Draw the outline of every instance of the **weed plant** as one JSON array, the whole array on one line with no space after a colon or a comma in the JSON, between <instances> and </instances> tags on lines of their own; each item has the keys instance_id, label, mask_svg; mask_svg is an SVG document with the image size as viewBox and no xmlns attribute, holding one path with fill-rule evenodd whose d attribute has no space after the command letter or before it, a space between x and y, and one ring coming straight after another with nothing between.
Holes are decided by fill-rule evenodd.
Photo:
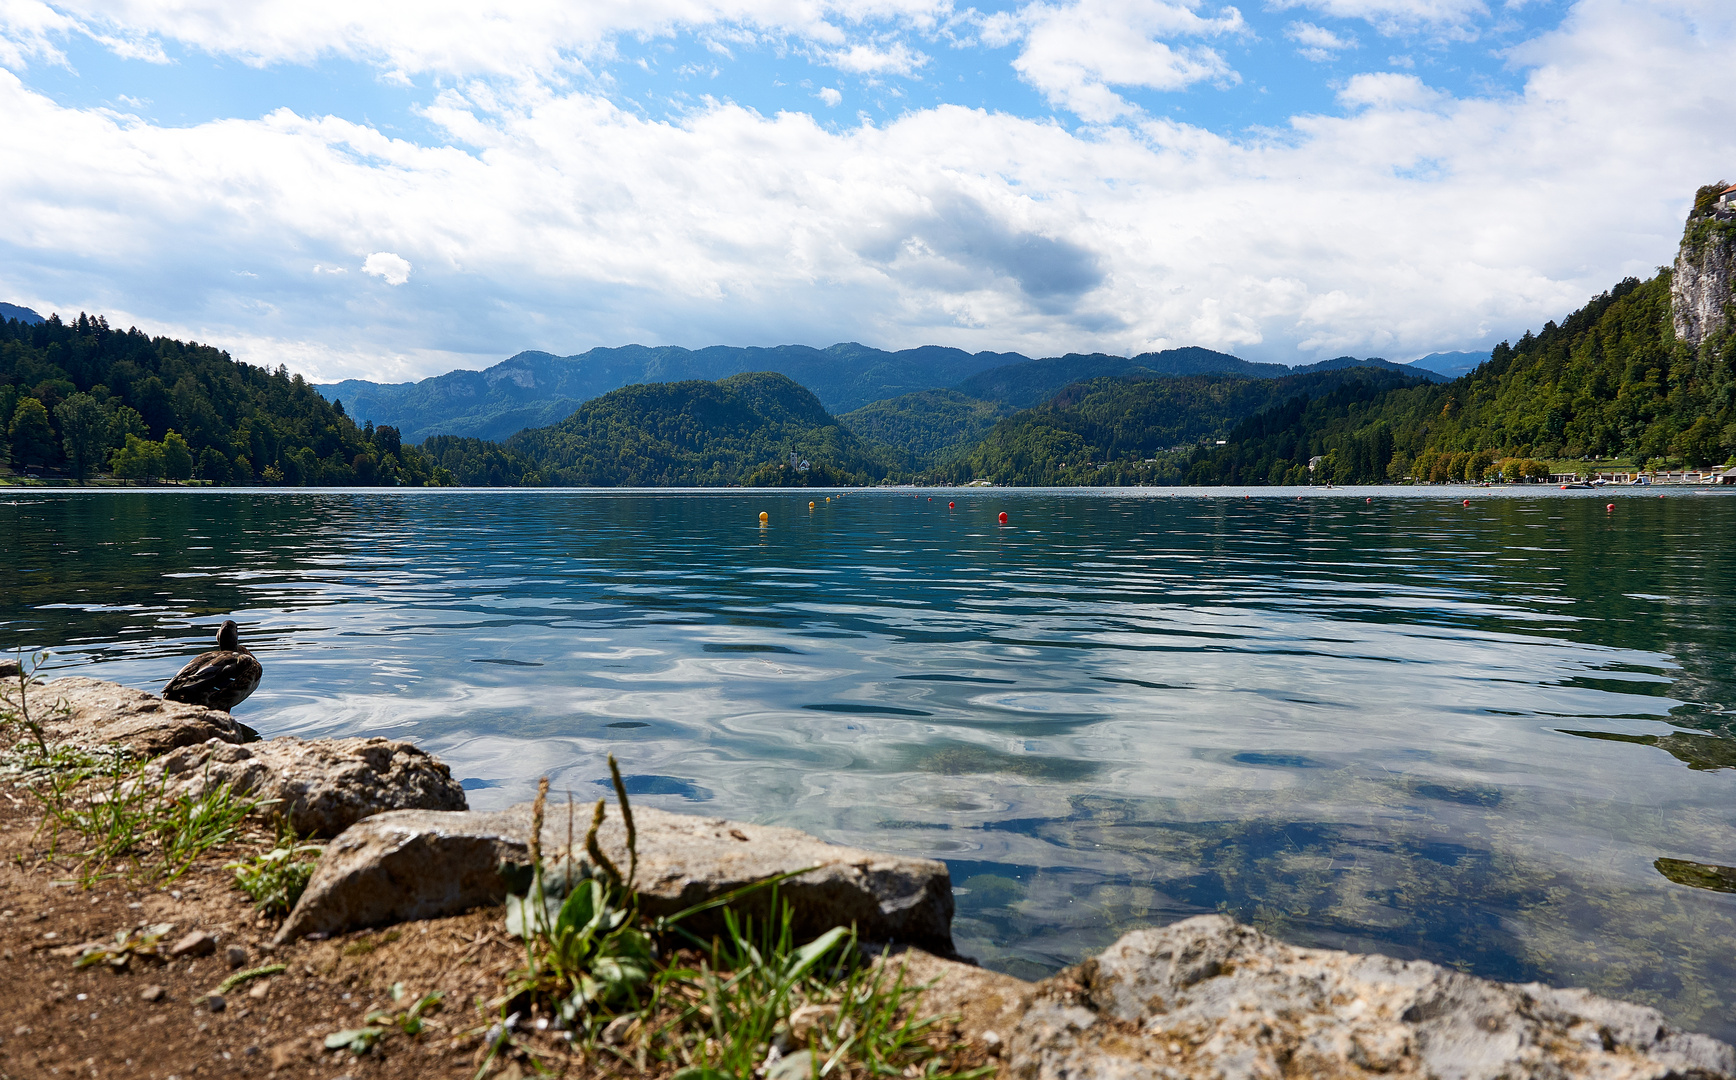
<instances>
[{"instance_id":1,"label":"weed plant","mask_svg":"<svg viewBox=\"0 0 1736 1080\"><path fill-rule=\"evenodd\" d=\"M4 663L0 675L5 687L0 690L0 731L9 733L15 730L31 740L39 756L45 758L51 753L45 736L45 718L40 707L32 714L29 689L38 682L37 673L49 657L46 651L32 657L27 667L21 654L17 660ZM50 716L66 711L63 704L59 709L49 709Z\"/></svg>"},{"instance_id":2,"label":"weed plant","mask_svg":"<svg viewBox=\"0 0 1736 1080\"><path fill-rule=\"evenodd\" d=\"M286 916L305 890L324 848L301 838L286 824L280 824L277 841L273 848L248 860L229 863L225 868L233 872L235 886L252 900L256 909L267 916Z\"/></svg>"},{"instance_id":3,"label":"weed plant","mask_svg":"<svg viewBox=\"0 0 1736 1080\"><path fill-rule=\"evenodd\" d=\"M923 987L906 984L902 969L865 959L853 928L837 927L807 943L796 942L791 907L776 894L779 882L804 870L729 893L669 917L645 918L635 888L638 838L618 764L610 757L611 776L626 833L628 866L625 874L603 852L596 836L606 814L606 800L597 801L581 858L575 854L570 810L565 856L545 862L540 848L548 781L541 783L533 813L528 880L507 902L507 930L524 941L526 962L498 1001L503 1020L489 1030L480 1078L496 1058L516 1045L513 1028L527 1014L553 1022L589 1057L612 1056L642 1072L675 1069L676 1080L730 1080L758 1076L787 1080L899 1077L932 1080L973 1080L994 1070L958 1068L962 1046L948 1041L940 1017L921 1018L917 1007ZM725 934L706 941L681 925L697 913L722 908ZM760 888L771 889L770 919L739 916L729 905Z\"/></svg>"}]
</instances>

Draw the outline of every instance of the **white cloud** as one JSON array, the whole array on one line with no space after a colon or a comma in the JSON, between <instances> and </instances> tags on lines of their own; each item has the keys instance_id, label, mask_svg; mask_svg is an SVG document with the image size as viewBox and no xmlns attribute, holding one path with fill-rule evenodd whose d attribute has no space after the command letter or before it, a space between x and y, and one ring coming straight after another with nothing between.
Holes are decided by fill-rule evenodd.
<instances>
[{"instance_id":1,"label":"white cloud","mask_svg":"<svg viewBox=\"0 0 1736 1080\"><path fill-rule=\"evenodd\" d=\"M1736 150L1723 74L1736 34L1724 0L1580 0L1560 27L1513 54L1528 70L1521 92L1458 99L1410 73L1361 72L1343 84L1337 114L1298 116L1287 130L1236 138L1153 118L1076 132L1054 122L949 106L913 109L888 122L832 131L799 112L768 116L720 102L661 123L574 89L503 101L466 82L444 91L425 114L452 142L424 147L359 123L291 114L170 127L60 104L0 70L0 112L13 145L54 147L54 154L0 154L0 297L57 297L61 311L106 311L113 322L213 341L254 363L288 363L312 375L408 378L536 347L566 353L598 345L863 341L894 348L929 342L1040 353L1207 345L1283 361L1349 352L1398 356L1485 344L1560 316L1624 276L1670 260L1692 188L1729 172ZM1015 37L1030 69L1067 93L1153 83L1136 61L1089 50L1096 4L1053 9L1082 15L1072 33L1049 8L1025 9ZM1230 16L1168 6L1169 30L1143 21L1129 51ZM359 265L378 274L413 266L418 289L381 289L364 274L309 273Z\"/></svg>"},{"instance_id":2,"label":"white cloud","mask_svg":"<svg viewBox=\"0 0 1736 1080\"><path fill-rule=\"evenodd\" d=\"M1285 36L1299 45L1298 54L1314 62L1325 62L1335 59L1339 52L1358 47L1354 36L1342 36L1312 23L1297 21L1289 24L1285 29Z\"/></svg>"},{"instance_id":3,"label":"white cloud","mask_svg":"<svg viewBox=\"0 0 1736 1080\"><path fill-rule=\"evenodd\" d=\"M889 74L908 76L913 74L928 62L929 58L921 52L910 48L902 42L894 42L889 45L857 44L847 49L820 53L820 57L824 62L847 72L866 75Z\"/></svg>"},{"instance_id":4,"label":"white cloud","mask_svg":"<svg viewBox=\"0 0 1736 1080\"><path fill-rule=\"evenodd\" d=\"M1428 31L1447 37L1470 38L1475 36L1474 25L1478 19L1488 16L1489 10L1484 0L1268 0L1269 6L1278 10L1305 8L1336 18L1364 20L1384 34L1391 35Z\"/></svg>"},{"instance_id":5,"label":"white cloud","mask_svg":"<svg viewBox=\"0 0 1736 1080\"><path fill-rule=\"evenodd\" d=\"M362 265L362 271L367 274L381 278L389 285L397 286L407 283L412 268L409 261L394 253L388 252L376 252L367 256Z\"/></svg>"},{"instance_id":6,"label":"white cloud","mask_svg":"<svg viewBox=\"0 0 1736 1080\"><path fill-rule=\"evenodd\" d=\"M39 0L0 0L0 66L16 69L28 67L32 61L63 66L67 63L64 53L55 42L79 30L77 22Z\"/></svg>"},{"instance_id":7,"label":"white cloud","mask_svg":"<svg viewBox=\"0 0 1736 1080\"><path fill-rule=\"evenodd\" d=\"M1428 86L1419 76L1396 73L1365 73L1352 76L1337 95L1340 102L1351 107L1377 107L1390 110L1409 109L1448 108L1455 104L1451 96Z\"/></svg>"},{"instance_id":8,"label":"white cloud","mask_svg":"<svg viewBox=\"0 0 1736 1080\"><path fill-rule=\"evenodd\" d=\"M831 87L823 87L819 90L817 95L823 103L829 107L835 107L841 103L842 99L842 95L840 91Z\"/></svg>"},{"instance_id":9,"label":"white cloud","mask_svg":"<svg viewBox=\"0 0 1736 1080\"><path fill-rule=\"evenodd\" d=\"M1220 53L1207 46L1171 44L1176 39L1244 33L1248 30L1237 8L1224 6L1215 16L1200 16L1195 3L1160 0L1078 0L1069 4L1031 3L1012 16L990 17L981 27L984 42L1002 44L1022 39L1022 49L1012 66L1054 105L1065 108L1089 122L1107 122L1136 111L1112 87L1179 90L1205 80L1234 80L1238 78Z\"/></svg>"},{"instance_id":10,"label":"white cloud","mask_svg":"<svg viewBox=\"0 0 1736 1080\"><path fill-rule=\"evenodd\" d=\"M161 55L159 40L173 40L209 53L236 57L253 64L306 63L334 55L375 64L399 83L418 73L509 76L540 80L606 54L618 35L651 36L724 24L788 35L838 48L847 46L848 34L837 23L891 22L923 29L950 13L950 0L645 0L574 3L569 0L529 0L507 5L458 0L427 0L411 10L395 0L313 0L303 3L221 0L56 0L52 7L37 0L0 0L0 40L36 42L34 50L50 49L49 37L82 32L124 53Z\"/></svg>"}]
</instances>

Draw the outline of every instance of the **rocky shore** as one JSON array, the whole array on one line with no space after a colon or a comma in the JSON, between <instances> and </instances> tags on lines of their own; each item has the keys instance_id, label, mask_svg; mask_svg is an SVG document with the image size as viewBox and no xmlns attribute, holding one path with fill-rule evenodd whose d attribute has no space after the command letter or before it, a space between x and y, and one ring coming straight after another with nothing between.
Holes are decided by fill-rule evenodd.
<instances>
[{"instance_id":1,"label":"rocky shore","mask_svg":"<svg viewBox=\"0 0 1736 1080\"><path fill-rule=\"evenodd\" d=\"M443 763L407 743L382 739L262 740L228 717L93 679L65 678L32 687L33 699L59 706L45 734L61 744L120 745L152 761L139 776L166 791L197 794L219 784L261 798L259 836L281 824L328 840L301 898L283 919L254 917L215 859L201 861L175 885L139 888L108 880L84 891L62 880L20 783L0 787L0 844L5 856L0 927L10 1015L0 1035L0 1077L273 1075L323 1077L529 1075L530 1067L482 1055L489 1038L470 1002L483 1003L515 958L515 943L500 931L509 875L538 849L545 860L582 856L563 812L550 815L535 838L531 807L476 813ZM1736 1049L1711 1038L1678 1030L1655 1010L1570 989L1496 983L1426 962L1294 947L1217 915L1129 933L1099 955L1038 984L984 970L955 955L950 929L954 901L944 863L831 845L795 830L636 808L638 893L645 915L667 915L781 875L799 939L854 924L870 952L928 986L919 1011L950 1016L948 1031L998 1074L1025 1080L1224 1077L1736 1078ZM404 989L445 993L450 1006L417 1043L401 1040L364 1057L321 1041L337 1025L357 1023ZM558 1031L526 1032L525 1046L546 1045L538 1064L585 1075L632 1075L631 1062L562 1059ZM612 814L594 837L609 863L628 864L626 826ZM697 934L721 932L721 907L690 924ZM765 890L737 902L764 915ZM231 973L247 977L221 995Z\"/></svg>"}]
</instances>

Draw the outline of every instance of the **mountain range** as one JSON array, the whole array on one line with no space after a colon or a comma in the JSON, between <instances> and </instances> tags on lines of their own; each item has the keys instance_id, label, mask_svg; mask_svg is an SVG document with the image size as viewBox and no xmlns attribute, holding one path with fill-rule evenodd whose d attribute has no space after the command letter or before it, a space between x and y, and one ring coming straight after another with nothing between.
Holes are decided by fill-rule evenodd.
<instances>
[{"instance_id":1,"label":"mountain range","mask_svg":"<svg viewBox=\"0 0 1736 1080\"><path fill-rule=\"evenodd\" d=\"M1074 381L1109 376L1231 375L1264 379L1351 366L1387 367L1436 380L1446 376L1377 359L1360 360L1347 356L1300 367L1255 363L1209 349L1190 347L1124 357L1098 353L1032 359L1016 353L970 352L935 345L893 352L843 342L824 349L790 345L771 348L710 347L697 350L632 345L561 357L541 351L525 351L482 371L457 370L411 383L384 384L355 379L317 387L330 400L339 401L357 422L394 426L412 444L438 434L503 441L520 430L555 425L586 401L628 385L696 380L716 381L749 372L773 372L787 376L813 393L828 412L837 416L924 391L954 389L971 400L1018 409L1038 404Z\"/></svg>"}]
</instances>

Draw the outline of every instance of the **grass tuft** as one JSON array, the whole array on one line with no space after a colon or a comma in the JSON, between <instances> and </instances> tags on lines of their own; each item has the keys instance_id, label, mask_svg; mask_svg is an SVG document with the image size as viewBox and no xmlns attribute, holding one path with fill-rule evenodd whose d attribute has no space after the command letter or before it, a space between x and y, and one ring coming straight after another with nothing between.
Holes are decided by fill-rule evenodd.
<instances>
[{"instance_id":1,"label":"grass tuft","mask_svg":"<svg viewBox=\"0 0 1736 1080\"><path fill-rule=\"evenodd\" d=\"M872 1077L973 1080L995 1070L961 1068L966 1047L948 1040L941 1017L922 1017L918 1005L924 987L907 984L903 971L864 959L854 928L838 927L807 943L795 940L791 907L777 895L778 879L736 891L665 919L643 918L635 890L637 836L618 766L611 757L610 770L627 834L627 874L606 858L596 837L607 807L599 802L579 858L570 839L565 857L545 862L538 837L528 887L507 899L507 930L524 941L526 962L495 1002L502 1018L485 1035L486 1054L479 1077L502 1055L524 1052L511 1033L526 1016L567 1031L575 1046L592 1059L614 1057L636 1070L694 1080L766 1077L770 1080L867 1080ZM705 941L682 928L684 918L722 907L726 933ZM771 888L772 918L758 921L738 914L729 906L750 891ZM540 824L547 787L540 785L534 821Z\"/></svg>"},{"instance_id":2,"label":"grass tuft","mask_svg":"<svg viewBox=\"0 0 1736 1080\"><path fill-rule=\"evenodd\" d=\"M268 916L285 916L295 906L312 876L323 847L298 837L292 829L280 824L277 842L273 848L248 860L229 863L224 868L233 871L235 887L249 897L258 911Z\"/></svg>"}]
</instances>

